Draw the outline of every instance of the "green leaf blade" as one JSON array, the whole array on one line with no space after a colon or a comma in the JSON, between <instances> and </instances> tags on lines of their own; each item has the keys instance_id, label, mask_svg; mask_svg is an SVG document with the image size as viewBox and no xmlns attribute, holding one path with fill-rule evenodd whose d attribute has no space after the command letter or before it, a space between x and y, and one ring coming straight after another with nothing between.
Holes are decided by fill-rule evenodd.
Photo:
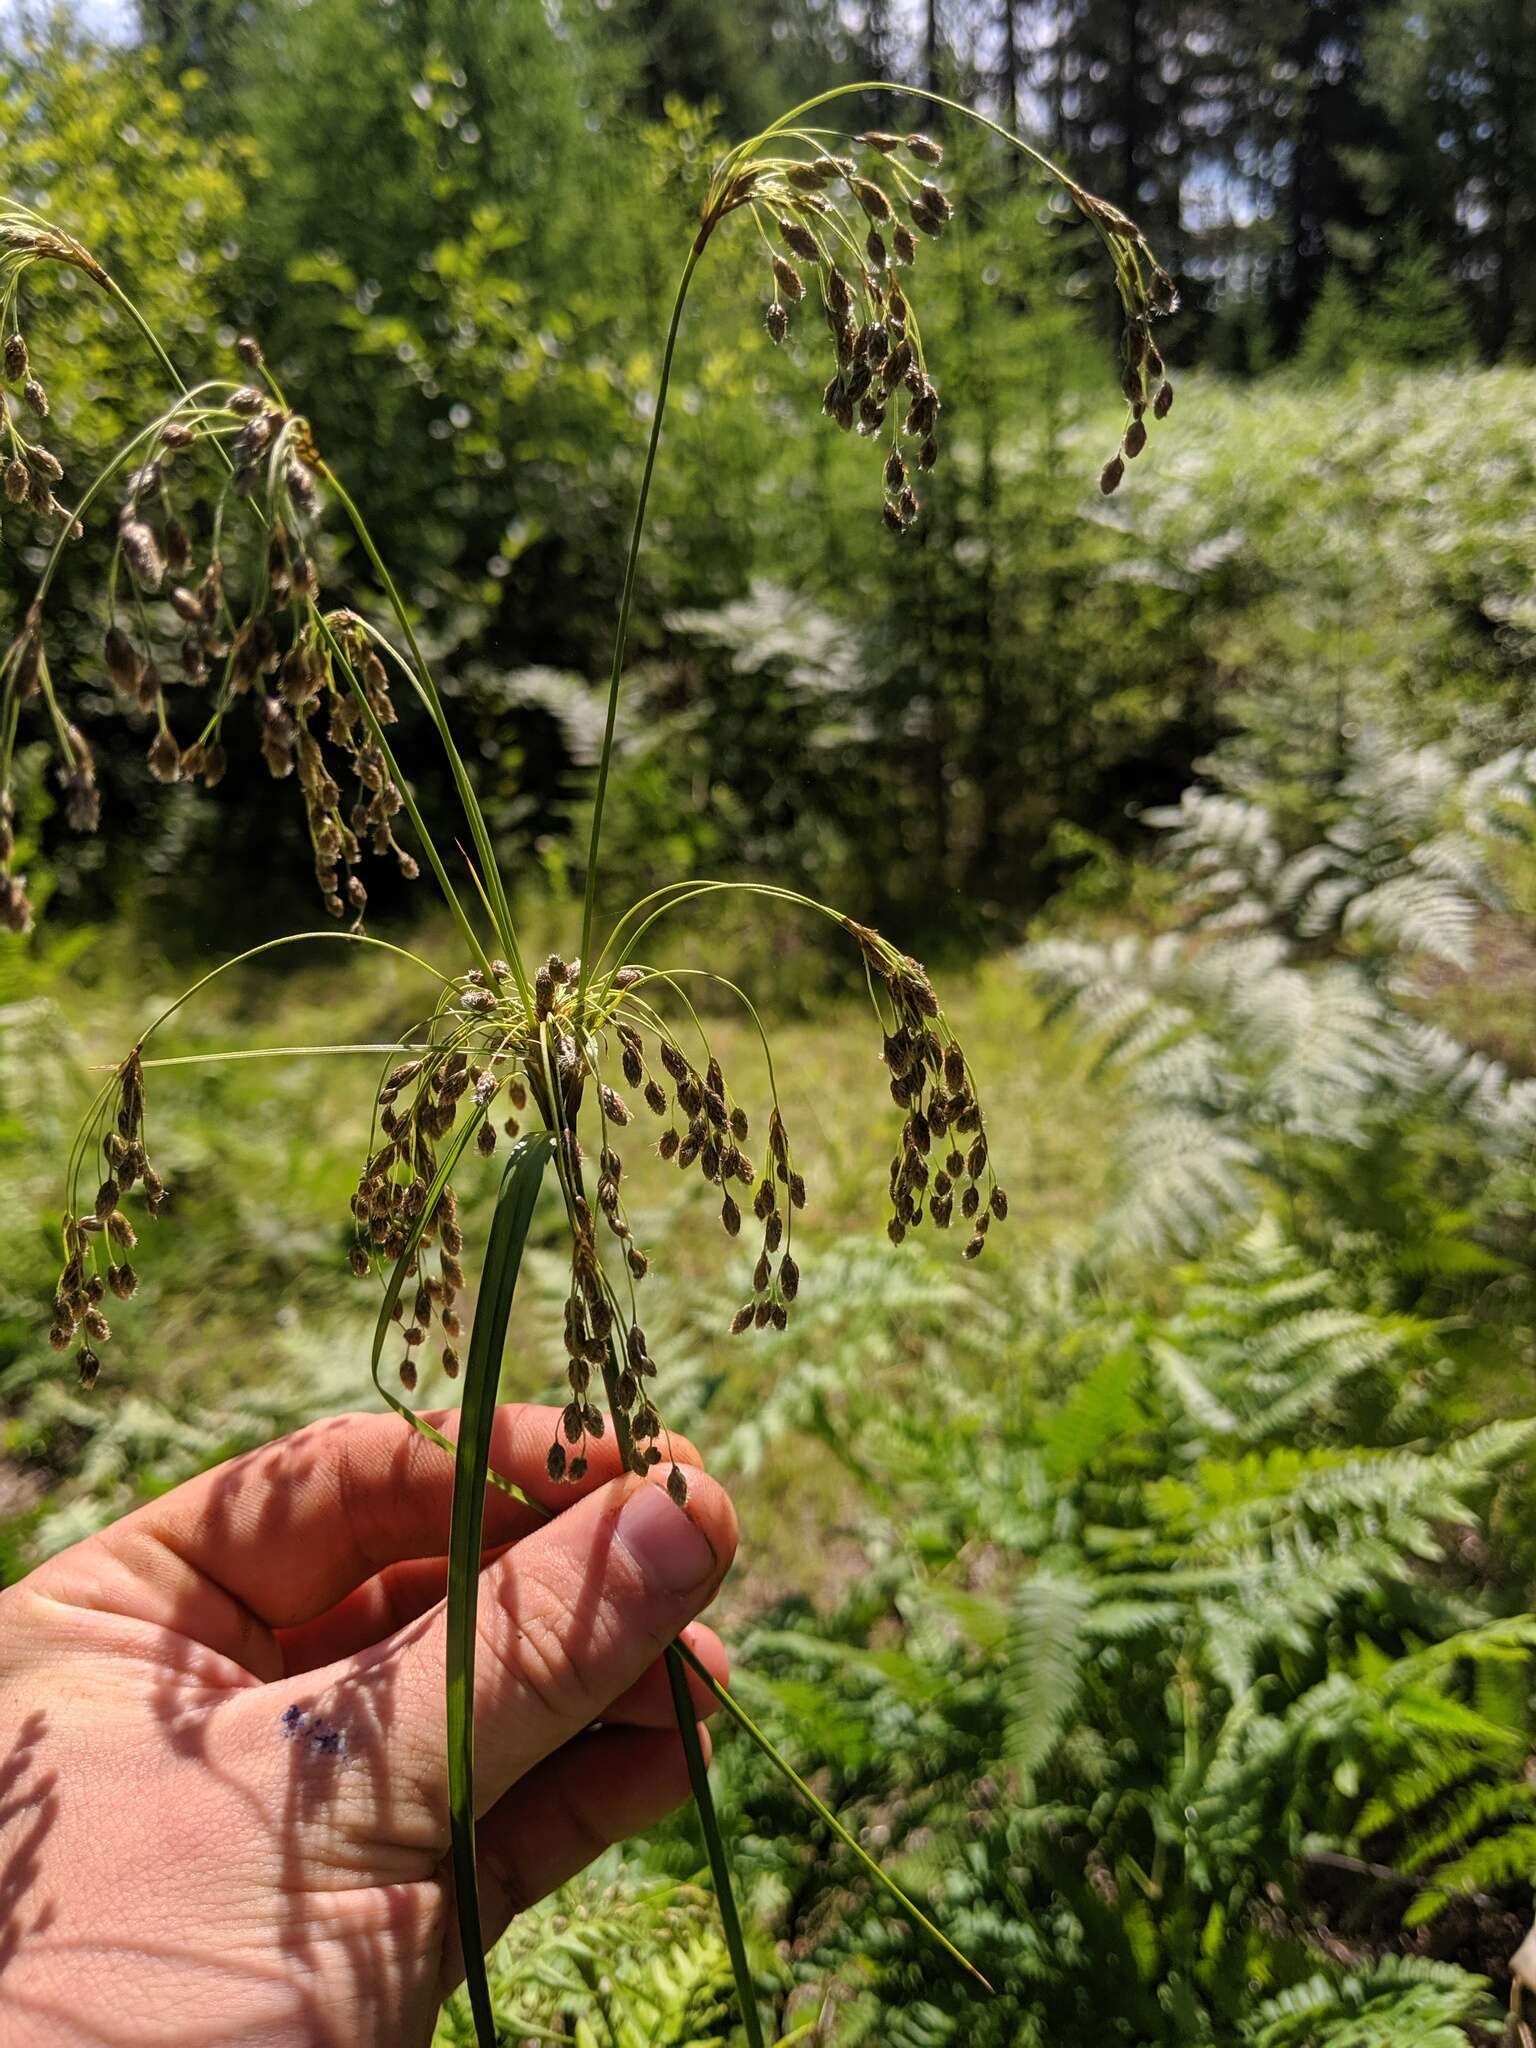
<instances>
[{"instance_id":1,"label":"green leaf blade","mask_svg":"<svg viewBox=\"0 0 1536 2048\"><path fill-rule=\"evenodd\" d=\"M490 1231L466 1363L455 1464L448 1553L446 1715L452 1861L467 1994L481 2048L495 2048L497 2037L487 1981L476 1872L473 1709L479 1580L490 1448L507 1326L525 1242L551 1149L549 1135L541 1132L522 1138L513 1149L503 1176Z\"/></svg>"}]
</instances>

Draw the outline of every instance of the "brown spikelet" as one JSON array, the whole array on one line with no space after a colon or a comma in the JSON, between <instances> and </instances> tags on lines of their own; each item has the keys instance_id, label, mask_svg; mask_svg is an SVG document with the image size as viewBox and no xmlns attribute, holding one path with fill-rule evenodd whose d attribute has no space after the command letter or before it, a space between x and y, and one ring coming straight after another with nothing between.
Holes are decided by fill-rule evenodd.
<instances>
[{"instance_id":1,"label":"brown spikelet","mask_svg":"<svg viewBox=\"0 0 1536 2048\"><path fill-rule=\"evenodd\" d=\"M150 773L155 780L164 783L174 783L180 778L181 754L175 738L167 728L162 727L156 734L148 751L147 760Z\"/></svg>"},{"instance_id":2,"label":"brown spikelet","mask_svg":"<svg viewBox=\"0 0 1536 2048\"><path fill-rule=\"evenodd\" d=\"M822 251L814 235L798 221L785 216L779 218L776 224L781 238L792 253L809 262L816 263L822 261Z\"/></svg>"},{"instance_id":3,"label":"brown spikelet","mask_svg":"<svg viewBox=\"0 0 1536 2048\"><path fill-rule=\"evenodd\" d=\"M792 263L776 253L772 259L772 269L778 296L791 305L799 303L804 298L805 292L804 282Z\"/></svg>"},{"instance_id":4,"label":"brown spikelet","mask_svg":"<svg viewBox=\"0 0 1536 2048\"><path fill-rule=\"evenodd\" d=\"M143 665L136 650L126 634L114 624L105 635L103 651L107 673L114 686L129 695L135 695Z\"/></svg>"},{"instance_id":5,"label":"brown spikelet","mask_svg":"<svg viewBox=\"0 0 1536 2048\"><path fill-rule=\"evenodd\" d=\"M147 523L130 510L125 510L119 521L119 540L123 554L136 581L142 589L152 593L159 589L165 574L165 561L154 532Z\"/></svg>"}]
</instances>

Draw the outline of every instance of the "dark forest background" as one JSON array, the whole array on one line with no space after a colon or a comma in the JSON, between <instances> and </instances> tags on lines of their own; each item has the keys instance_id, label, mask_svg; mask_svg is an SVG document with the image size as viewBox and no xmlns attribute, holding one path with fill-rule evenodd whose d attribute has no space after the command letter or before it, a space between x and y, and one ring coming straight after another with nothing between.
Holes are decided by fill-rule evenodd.
<instances>
[{"instance_id":1,"label":"dark forest background","mask_svg":"<svg viewBox=\"0 0 1536 2048\"><path fill-rule=\"evenodd\" d=\"M1182 390L1168 460L1212 417L1199 377L1254 396L1236 423L1257 468L1231 485L1285 496L1263 394L1416 368L1524 362L1536 345L1536 34L1527 0L1192 5L1150 0L889 9L789 4L489 4L489 0L248 0L145 7L136 37L95 47L62 17L9 33L0 83L0 140L23 187L105 245L189 364L224 369L235 332L256 332L396 563L479 743L482 777L522 868L564 881L591 758L591 680L604 670L658 340L705 169L716 152L827 82L873 74L933 85L1010 119L1143 225L1185 294L1163 343ZM922 928L1013 930L1061 876L1064 823L1128 844L1128 807L1173 795L1226 724L1231 606L1273 571L1179 561L1141 525L1173 503L1149 457L1112 513L1094 506L1091 484L1115 429L1112 299L1080 225L998 155L931 113L964 203L959 230L923 259L947 449L911 543L888 545L851 452L818 414L815 361L762 336L763 277L743 236L710 267L683 345L688 401L676 418L638 604L637 678L615 841L633 871L764 865ZM81 849L45 825L59 907L96 915L123 889L173 901L178 928L290 915L306 891L301 827L257 797L260 763L235 761L232 802L152 800L136 739L104 721L91 611L103 556L88 540L64 583L88 730L109 761L106 838ZM151 385L135 358L96 339L48 367L63 428L103 447ZM0 570L13 613L39 557L13 514ZM259 858L274 886L257 907L217 882ZM917 118L874 96L865 120Z\"/></svg>"}]
</instances>

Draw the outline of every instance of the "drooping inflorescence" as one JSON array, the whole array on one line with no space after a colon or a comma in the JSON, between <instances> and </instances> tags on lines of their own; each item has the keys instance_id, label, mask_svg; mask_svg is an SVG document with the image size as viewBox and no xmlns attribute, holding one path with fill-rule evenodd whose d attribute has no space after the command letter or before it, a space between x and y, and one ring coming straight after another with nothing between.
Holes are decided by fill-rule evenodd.
<instances>
[{"instance_id":1,"label":"drooping inflorescence","mask_svg":"<svg viewBox=\"0 0 1536 2048\"><path fill-rule=\"evenodd\" d=\"M799 310L817 304L829 331L833 369L822 396L822 411L841 428L874 439L886 450L881 466L883 520L896 533L911 527L921 508L911 475L931 470L938 460L940 403L913 303L912 276L923 240L941 237L953 216L952 200L928 172L943 161L943 145L923 133L896 134L870 130L850 138L851 153L831 153L807 139L803 155L728 159L704 206L704 239L724 216L744 208L752 213L768 256L770 294L763 325L776 345L787 340ZM1129 414L1118 451L1101 473L1100 488L1110 494L1148 441L1147 416L1161 420L1172 406L1173 388L1151 331L1153 319L1176 309L1177 290L1134 222L1049 166L1110 254L1124 313L1121 383Z\"/></svg>"},{"instance_id":2,"label":"drooping inflorescence","mask_svg":"<svg viewBox=\"0 0 1536 2048\"><path fill-rule=\"evenodd\" d=\"M361 918L368 894L358 870L366 854L390 855L409 878L418 866L396 839L391 821L403 801L378 739L395 718L382 639L353 612L322 610L313 542L321 511L320 461L305 420L287 408L267 380L259 345L246 338L237 345L245 378L202 384L133 436L94 481L81 504L109 501L115 528L103 599L102 671L120 708L148 726L147 765L155 781L219 784L227 768L226 733L254 742L274 779L295 778L301 792L322 900L331 916ZM58 459L22 429L18 407L0 396L0 472L9 504L27 508L55 538L38 593L0 664L0 921L19 933L32 923L24 877L15 874L11 771L20 711L35 704L51 728L67 820L76 831L94 832L100 819L95 767L89 742L61 707L49 663L42 608L62 550L84 525L54 494L64 475ZM48 402L19 322L25 271L34 262L64 262L105 284L95 260L68 237L22 213L0 215L0 368L37 419L48 418ZM334 767L354 783L345 796Z\"/></svg>"},{"instance_id":3,"label":"drooping inflorescence","mask_svg":"<svg viewBox=\"0 0 1536 2048\"><path fill-rule=\"evenodd\" d=\"M405 1346L398 1370L407 1391L418 1381L417 1356L436 1318L445 1339L441 1362L451 1377L458 1369L461 1234L455 1192L439 1162L467 1154L471 1128L478 1157L496 1152L498 1130L514 1138L529 1107L556 1139L554 1157L569 1226L572 1269L562 1325L569 1396L548 1460L551 1477L581 1479L587 1468L586 1443L606 1430L599 1393L624 1424L636 1470L662 1463L664 1430L650 1385L657 1372L638 1313L636 1290L651 1268L628 1220L624 1134L636 1119L627 1088L662 1125L655 1149L661 1159L698 1174L718 1197L722 1228L735 1239L749 1211L763 1230L749 1300L732 1327L785 1327L800 1281L791 1246L793 1214L806 1200L778 1103L773 1104L762 1153L753 1156L751 1122L706 1040L693 1058L651 999L652 986L673 977L630 964L582 987L579 964L551 955L534 977L529 1004L503 961L468 971L448 988L412 1057L391 1067L377 1098L377 1136L353 1199L352 1269L362 1276L377 1262L405 1262L406 1287L395 1304Z\"/></svg>"},{"instance_id":4,"label":"drooping inflorescence","mask_svg":"<svg viewBox=\"0 0 1536 2048\"><path fill-rule=\"evenodd\" d=\"M103 1176L88 1207L77 1202L77 1190L92 1164L92 1152L77 1150L69 1203L61 1223L65 1260L55 1291L50 1339L53 1349L64 1351L80 1336L76 1359L81 1385L93 1386L99 1371L99 1346L112 1334L102 1304L108 1292L125 1301L137 1291L137 1275L127 1256L137 1245L137 1235L122 1203L134 1188L141 1190L148 1214L158 1215L166 1189L149 1159L144 1140L144 1080L140 1048L135 1047L117 1070L112 1088L104 1092L101 1113L106 1123L99 1142Z\"/></svg>"},{"instance_id":5,"label":"drooping inflorescence","mask_svg":"<svg viewBox=\"0 0 1536 2048\"><path fill-rule=\"evenodd\" d=\"M400 1335L399 1382L412 1392L435 1325L444 1373L456 1378L461 1362L464 1236L455 1181L470 1156L486 1160L530 1118L556 1138L553 1156L570 1234L570 1279L562 1326L569 1397L547 1459L551 1478L581 1479L587 1468L587 1441L605 1434L605 1409L622 1426L634 1468L647 1471L666 1457L653 1360L636 1296L651 1267L627 1214L626 1134L637 1118L632 1095L660 1125L655 1154L710 1187L727 1238L758 1237L748 1295L729 1322L732 1333L786 1328L802 1284L793 1231L808 1196L775 1090L760 1140L690 1005L689 1032L700 1039L694 1055L652 998L678 985L676 973L630 964L582 984L579 964L552 955L537 972L527 999L504 960L447 981L435 1010L402 1045L377 1088L374 1131L351 1203L350 1269L359 1277L393 1268L399 1275L391 1313ZM927 1216L947 1229L956 1197L972 1230L966 1256L980 1253L990 1219L1006 1214L969 1068L923 968L865 925L838 920L858 940L877 1000L892 1096L906 1113L890 1180L894 1242ZM135 1189L155 1216L167 1194L144 1149L144 1059L136 1047L104 1093L77 1149L62 1232L65 1259L56 1294L52 1343L61 1350L80 1337L79 1374L92 1384L110 1331L101 1303L133 1294L138 1280L127 1258L138 1240L123 1205ZM90 1162L99 1150L104 1176L92 1199Z\"/></svg>"},{"instance_id":6,"label":"drooping inflorescence","mask_svg":"<svg viewBox=\"0 0 1536 2048\"><path fill-rule=\"evenodd\" d=\"M1139 227L1116 207L1085 193L1078 202L1102 236L1114 260L1125 318L1121 338L1121 388L1129 410L1119 449L1101 471L1100 490L1110 496L1123 480L1126 462L1139 456L1148 443L1147 415L1161 422L1173 406L1174 388L1151 330L1153 321L1178 309L1178 293L1172 277L1156 260Z\"/></svg>"},{"instance_id":7,"label":"drooping inflorescence","mask_svg":"<svg viewBox=\"0 0 1536 2048\"><path fill-rule=\"evenodd\" d=\"M952 216L951 201L938 185L911 167L938 165L943 146L921 134L898 136L871 131L851 138L858 155L817 152L801 157L765 158L735 173L705 209L708 222L742 206L751 209L768 252L771 295L763 323L775 344L787 339L796 309L815 299L829 332L832 373L823 392L822 409L839 427L877 441L887 449L881 465L883 518L894 532L912 525L920 509L910 473L931 470L939 457L939 395L927 369L920 328L903 275L917 262L919 236L938 237Z\"/></svg>"},{"instance_id":8,"label":"drooping inflorescence","mask_svg":"<svg viewBox=\"0 0 1536 2048\"><path fill-rule=\"evenodd\" d=\"M927 1217L938 1229L950 1229L957 1196L963 1220L972 1225L964 1256L974 1260L982 1252L991 1220L1007 1217L1007 1199L993 1172L983 1113L964 1051L942 1011L924 967L910 956L901 954L872 929L847 918L845 924L859 942L884 1031L882 1048L892 1099L906 1114L888 1178L892 1212L887 1228L893 1243L899 1243Z\"/></svg>"}]
</instances>

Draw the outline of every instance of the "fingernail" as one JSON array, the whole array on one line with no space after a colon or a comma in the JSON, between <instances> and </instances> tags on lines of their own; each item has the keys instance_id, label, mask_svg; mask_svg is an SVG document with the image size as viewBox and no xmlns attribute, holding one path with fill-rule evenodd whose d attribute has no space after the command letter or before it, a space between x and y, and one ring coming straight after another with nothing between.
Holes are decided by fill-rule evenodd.
<instances>
[{"instance_id":1,"label":"fingernail","mask_svg":"<svg viewBox=\"0 0 1536 2048\"><path fill-rule=\"evenodd\" d=\"M647 1483L637 1488L625 1502L618 1517L617 1533L651 1587L674 1596L694 1590L713 1574L717 1562L711 1545L684 1509L677 1507L661 1487Z\"/></svg>"}]
</instances>

